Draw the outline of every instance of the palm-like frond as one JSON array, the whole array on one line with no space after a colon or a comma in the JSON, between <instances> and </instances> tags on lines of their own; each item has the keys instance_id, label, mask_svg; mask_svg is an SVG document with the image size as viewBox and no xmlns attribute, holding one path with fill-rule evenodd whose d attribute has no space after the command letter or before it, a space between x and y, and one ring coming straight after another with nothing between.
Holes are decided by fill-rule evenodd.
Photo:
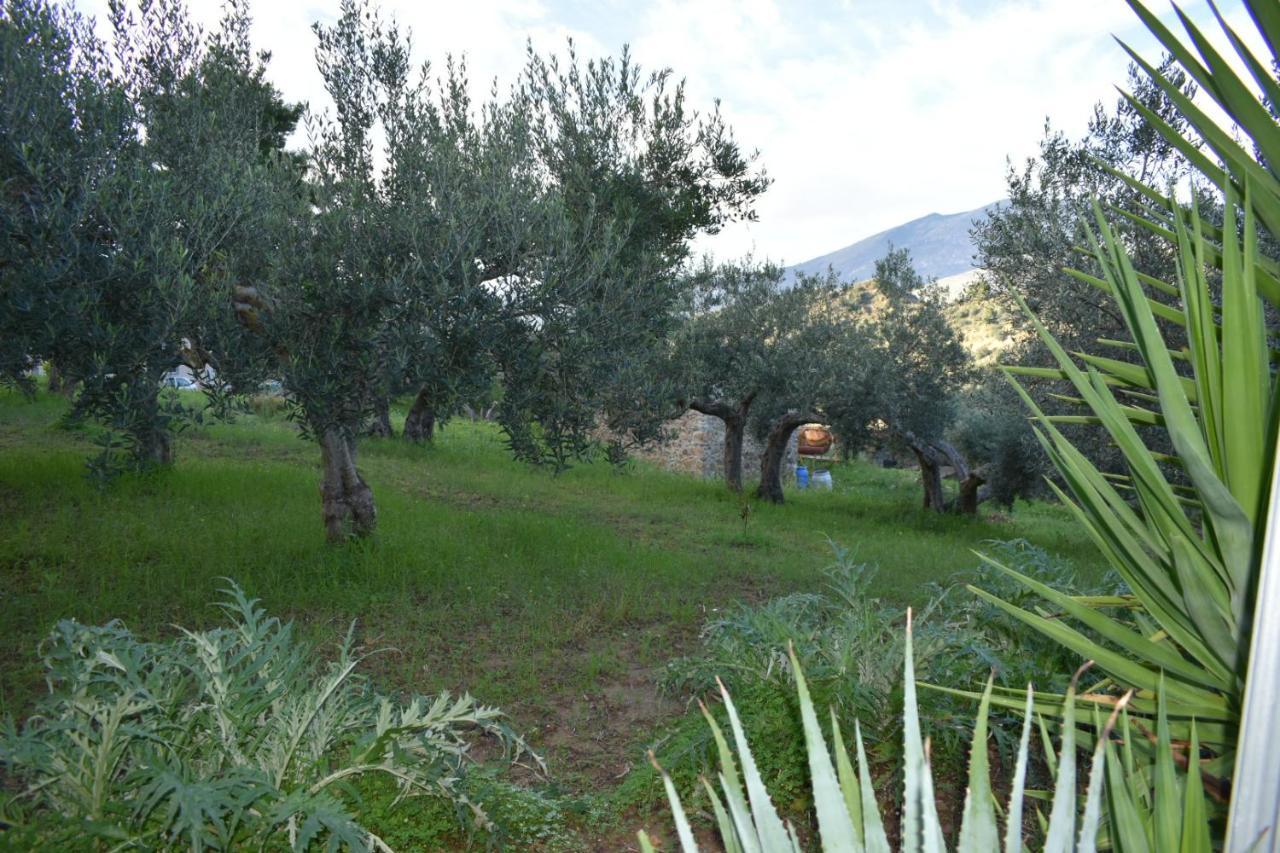
<instances>
[{"instance_id":1,"label":"palm-like frond","mask_svg":"<svg viewBox=\"0 0 1280 853\"><path fill-rule=\"evenodd\" d=\"M1267 309L1280 308L1280 262L1261 253L1259 230L1280 231L1280 122L1260 97L1280 94L1274 74L1279 32L1273 3L1248 2L1270 56L1255 56L1220 14L1217 23L1252 80L1242 79L1192 19L1177 9L1185 43L1136 0L1129 3L1163 47L1254 143L1250 152L1170 80L1126 46L1203 141L1206 151L1131 98L1149 123L1219 189L1224 221L1217 228L1193 205L1125 176L1124 180L1144 197L1144 212L1126 214L1131 222L1167 239L1178 263L1176 281L1167 282L1137 273L1104 209L1097 207L1087 243L1100 274L1072 273L1108 294L1126 323L1129 340L1103 342L1138 355L1136 362L1065 351L1028 311L1057 368L1010 368L1010 374L1059 378L1071 384L1070 397L1088 414L1064 420L1098 424L1118 448L1128 469L1123 477L1102 473L1057 427L1065 418L1047 416L1024 391L1040 439L1066 486L1056 490L1130 589L1141 609L1122 618L1099 603L1073 600L1015 574L1068 618L1050 619L986 596L1009 613L1096 663L1112 684L1078 699L1081 704L1113 703L1123 689L1135 689L1131 708L1149 732L1158 713L1157 693L1168 706L1172 741L1188 744L1194 719L1198 743L1216 756L1209 766L1220 799L1230 777L1244 684L1245 654L1253 617L1251 596L1259 575L1269 479L1274 466L1277 405L1275 329L1267 327ZM1152 451L1144 430L1162 430L1176 454L1171 458ZM1171 322L1185 331L1186 347L1171 351L1161 328Z\"/></svg>"}]
</instances>

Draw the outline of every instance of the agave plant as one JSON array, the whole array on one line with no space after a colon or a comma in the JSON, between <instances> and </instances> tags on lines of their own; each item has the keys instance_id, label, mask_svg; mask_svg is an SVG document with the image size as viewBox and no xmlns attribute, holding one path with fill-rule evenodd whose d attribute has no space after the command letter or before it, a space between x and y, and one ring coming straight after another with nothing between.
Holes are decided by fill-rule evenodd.
<instances>
[{"instance_id":1,"label":"agave plant","mask_svg":"<svg viewBox=\"0 0 1280 853\"><path fill-rule=\"evenodd\" d=\"M1167 702L1174 743L1189 744L1191 721L1214 760L1206 766L1218 801L1229 795L1253 615L1252 596L1261 571L1269 482L1276 460L1277 393L1274 312L1280 305L1280 263L1260 251L1259 227L1280 235L1280 124L1267 104L1280 104L1280 86L1273 74L1280 56L1280 8L1271 0L1245 2L1270 56L1257 57L1214 7L1222 32L1267 100L1264 104L1190 17L1174 7L1191 43L1186 45L1136 0L1128 0L1154 36L1254 144L1251 152L1134 50L1125 48L1166 94L1207 146L1196 145L1134 99L1134 107L1219 191L1223 226L1215 228L1193 204L1183 204L1173 194L1120 175L1146 199L1144 211L1096 209L1087 249L1101 273L1069 272L1109 295L1128 326L1129 340L1099 342L1137 355L1137 363L1095 354L1069 353L1026 311L1059 365L1056 369L1010 368L1008 373L1061 379L1069 383L1082 415L1046 416L1022 389L1042 441L1067 488L1056 490L1133 593L1124 600L1091 601L1074 598L1010 571L1048 603L1052 618L973 591L1075 652L1096 661L1105 677L1077 697L1077 703L1111 705L1127 688L1135 691L1129 706L1149 733L1161 699ZM1164 281L1136 272L1107 214L1124 216L1168 240L1178 260L1176 281ZM1057 429L1060 421L1097 424L1122 452L1128 470L1123 476L1102 472ZM1175 452L1171 457L1152 451L1142 431L1163 430ZM1186 346L1173 351L1161 333L1162 322L1185 329ZM1019 697L998 690L992 701L1016 707ZM1061 696L1046 696L1042 710L1063 707ZM1178 753L1184 763L1193 752L1185 746ZM1110 608L1123 605L1123 619Z\"/></svg>"},{"instance_id":2,"label":"agave plant","mask_svg":"<svg viewBox=\"0 0 1280 853\"><path fill-rule=\"evenodd\" d=\"M1120 697L1104 722L1094 715L1089 722L1096 735L1087 777L1078 781L1074 685L1062 709L1065 721L1056 757L1042 728L1047 763L1056 770L1049 815L1035 813L1044 834L1044 851L1094 851L1102 844L1118 851L1180 850L1190 853L1212 850L1199 761L1190 761L1184 775L1176 767L1164 702L1158 702L1154 796L1138 790L1128 774L1134 741L1146 738L1131 725L1125 709L1133 693ZM891 848L868 766L860 728L855 726L856 761L850 758L834 713L829 717L833 747L828 746L795 653L790 658L798 693L821 849L833 853L888 853ZM704 706L703 710L718 748L720 770L716 783L701 779L724 849L730 853L798 853L805 848L792 825L781 820L755 762L731 696L721 687L734 747ZM1036 698L1028 686L1023 707L1025 715L1002 832L988 766L988 717L992 686L989 680L976 720L968 770L968 789L955 850L963 853L1015 852L1023 850L1025 784L1031 749L1031 734ZM908 612L904 681L904 727L905 783L901 804L900 850L945 852L947 845L936 805L927 742L922 738L916 698L910 616ZM660 769L682 851L689 853L699 850L691 824L672 779ZM643 830L638 835L642 851L654 851L652 840ZM1197 754L1196 727L1191 725L1191 755ZM1078 782L1088 783L1082 807L1079 803Z\"/></svg>"},{"instance_id":3,"label":"agave plant","mask_svg":"<svg viewBox=\"0 0 1280 853\"><path fill-rule=\"evenodd\" d=\"M117 621L100 627L61 621L41 647L51 693L20 729L10 722L0 734L0 766L21 788L0 795L0 813L7 828L3 842L49 850L79 849L107 842L114 849L186 849L194 851L254 847L390 849L360 818L351 785L364 776L392 779L402 796L435 795L469 807L483 824L484 814L460 789L469 743L474 732L495 736L513 758L529 752L496 709L478 705L468 696L414 697L404 704L376 692L354 672L360 662L349 631L336 660L324 667L294 634L292 623L280 623L232 583L223 606L231 625L207 631L182 630L179 638L163 643L142 643Z\"/></svg>"}]
</instances>

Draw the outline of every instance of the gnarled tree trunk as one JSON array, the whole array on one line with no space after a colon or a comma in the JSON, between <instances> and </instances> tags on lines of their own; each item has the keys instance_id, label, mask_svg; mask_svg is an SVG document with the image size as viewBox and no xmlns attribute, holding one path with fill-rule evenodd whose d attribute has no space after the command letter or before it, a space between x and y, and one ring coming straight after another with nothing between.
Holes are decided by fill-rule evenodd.
<instances>
[{"instance_id":1,"label":"gnarled tree trunk","mask_svg":"<svg viewBox=\"0 0 1280 853\"><path fill-rule=\"evenodd\" d=\"M976 514L979 505L990 498L991 490L985 486L985 479L975 472L970 472L969 476L960 481L958 498L955 507L958 514Z\"/></svg>"},{"instance_id":2,"label":"gnarled tree trunk","mask_svg":"<svg viewBox=\"0 0 1280 853\"><path fill-rule=\"evenodd\" d=\"M405 438L416 443L430 442L434 439L435 419L435 413L430 395L426 388L422 388L417 394L406 417L404 432Z\"/></svg>"},{"instance_id":3,"label":"gnarled tree trunk","mask_svg":"<svg viewBox=\"0 0 1280 853\"><path fill-rule=\"evenodd\" d=\"M777 504L785 502L782 486L782 463L787 446L794 431L804 424L820 420L819 416L811 412L789 412L779 417L770 429L761 463L761 479L756 493L758 497Z\"/></svg>"},{"instance_id":4,"label":"gnarled tree trunk","mask_svg":"<svg viewBox=\"0 0 1280 853\"><path fill-rule=\"evenodd\" d=\"M941 467L947 460L946 454L932 443L921 440L912 431L904 431L900 434L917 458L920 467L924 509L943 513L946 508L941 472Z\"/></svg>"},{"instance_id":5,"label":"gnarled tree trunk","mask_svg":"<svg viewBox=\"0 0 1280 853\"><path fill-rule=\"evenodd\" d=\"M390 421L389 408L389 399L385 397L379 397L375 404L375 414L365 433L372 437L389 438L394 436L394 431Z\"/></svg>"},{"instance_id":6,"label":"gnarled tree trunk","mask_svg":"<svg viewBox=\"0 0 1280 853\"><path fill-rule=\"evenodd\" d=\"M323 468L321 489L323 518L327 539L332 543L341 542L351 536L364 537L373 533L376 527L376 509L371 490L356 468L356 450L354 438L335 428L329 428L319 436Z\"/></svg>"},{"instance_id":7,"label":"gnarled tree trunk","mask_svg":"<svg viewBox=\"0 0 1280 853\"><path fill-rule=\"evenodd\" d=\"M990 497L990 489L981 488L986 482L985 474L977 469L972 469L961 452L946 440L932 441L932 447L944 455L953 469L958 485L958 497L951 507L959 514L976 514L979 504Z\"/></svg>"},{"instance_id":8,"label":"gnarled tree trunk","mask_svg":"<svg viewBox=\"0 0 1280 853\"><path fill-rule=\"evenodd\" d=\"M958 497L949 507L960 514L976 514L979 504L990 498L990 489L983 488L986 479L982 472L971 468L959 450L945 440L923 441L907 430L901 435L915 454L920 464L923 493L923 508L940 512L945 512L949 508L944 494L941 472L942 465L949 464L959 485Z\"/></svg>"},{"instance_id":9,"label":"gnarled tree trunk","mask_svg":"<svg viewBox=\"0 0 1280 853\"><path fill-rule=\"evenodd\" d=\"M941 473L941 459L931 447L912 447L919 462L923 492L923 508L927 510L933 510L940 513L945 511L945 499L943 489Z\"/></svg>"},{"instance_id":10,"label":"gnarled tree trunk","mask_svg":"<svg viewBox=\"0 0 1280 853\"><path fill-rule=\"evenodd\" d=\"M965 458L950 442L937 441L932 444L946 456L956 474L956 483L960 483L960 491L954 504L955 511L962 515L978 515L978 505L988 498L992 491L981 486L988 481L981 471L969 467L969 463Z\"/></svg>"},{"instance_id":11,"label":"gnarled tree trunk","mask_svg":"<svg viewBox=\"0 0 1280 853\"><path fill-rule=\"evenodd\" d=\"M692 400L689 405L690 409L720 419L724 425L723 469L726 485L733 492L742 492L742 454L748 413L757 393L753 391L735 406L722 401Z\"/></svg>"}]
</instances>

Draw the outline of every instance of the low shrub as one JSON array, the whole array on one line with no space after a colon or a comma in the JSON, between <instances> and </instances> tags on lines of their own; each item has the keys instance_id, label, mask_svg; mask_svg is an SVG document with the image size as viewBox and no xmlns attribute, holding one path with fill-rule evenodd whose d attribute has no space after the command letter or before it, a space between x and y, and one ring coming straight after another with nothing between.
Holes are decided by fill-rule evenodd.
<instances>
[{"instance_id":1,"label":"low shrub","mask_svg":"<svg viewBox=\"0 0 1280 853\"><path fill-rule=\"evenodd\" d=\"M8 839L24 847L55 850L97 849L104 841L114 847L216 849L248 847L306 849L319 842L327 849L390 849L361 811L360 783L378 777L395 789L394 800L423 794L452 804L478 826L489 825L484 809L467 794L468 751L474 734L493 736L511 761L524 756L541 765L496 709L476 704L469 696L413 696L405 703L378 692L355 671L361 661L349 630L335 661L326 663L295 635L293 625L271 617L232 583L222 605L230 624L204 632L181 629L179 636L164 642L143 642L117 621L97 627L61 621L40 647L50 693L21 727L9 721L0 734L0 764L11 783L0 797L0 815L9 826Z\"/></svg>"}]
</instances>

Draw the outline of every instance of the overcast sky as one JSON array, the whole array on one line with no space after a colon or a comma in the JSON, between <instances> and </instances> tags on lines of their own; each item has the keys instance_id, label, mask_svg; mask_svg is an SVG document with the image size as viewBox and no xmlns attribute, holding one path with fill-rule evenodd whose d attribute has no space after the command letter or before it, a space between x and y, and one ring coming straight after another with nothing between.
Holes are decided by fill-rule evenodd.
<instances>
[{"instance_id":1,"label":"overcast sky","mask_svg":"<svg viewBox=\"0 0 1280 853\"><path fill-rule=\"evenodd\" d=\"M466 54L475 81L510 81L522 67L527 39L542 51L559 51L572 36L582 57L616 53L627 43L643 68L670 67L686 80L693 105L707 108L716 97L742 145L756 150L775 183L758 204L759 222L731 227L698 247L724 257L750 252L788 263L800 262L929 212L950 213L980 207L1003 197L1008 158L1020 161L1034 153L1046 120L1076 136L1083 131L1095 101L1113 104L1127 61L1113 34L1155 57L1151 41L1123 0L652 0L382 0L380 7L412 30L419 59L441 60L447 52ZM322 106L327 100L314 65L311 22L334 20L339 0L253 0L255 43L274 54L268 74L287 99ZM214 0L190 0L198 20L216 23L220 4ZM1219 3L1239 28L1249 26L1238 1ZM78 0L80 8L102 17L107 0ZM1203 0L1183 4L1202 22L1209 15ZM1167 4L1144 0L1165 13Z\"/></svg>"}]
</instances>

